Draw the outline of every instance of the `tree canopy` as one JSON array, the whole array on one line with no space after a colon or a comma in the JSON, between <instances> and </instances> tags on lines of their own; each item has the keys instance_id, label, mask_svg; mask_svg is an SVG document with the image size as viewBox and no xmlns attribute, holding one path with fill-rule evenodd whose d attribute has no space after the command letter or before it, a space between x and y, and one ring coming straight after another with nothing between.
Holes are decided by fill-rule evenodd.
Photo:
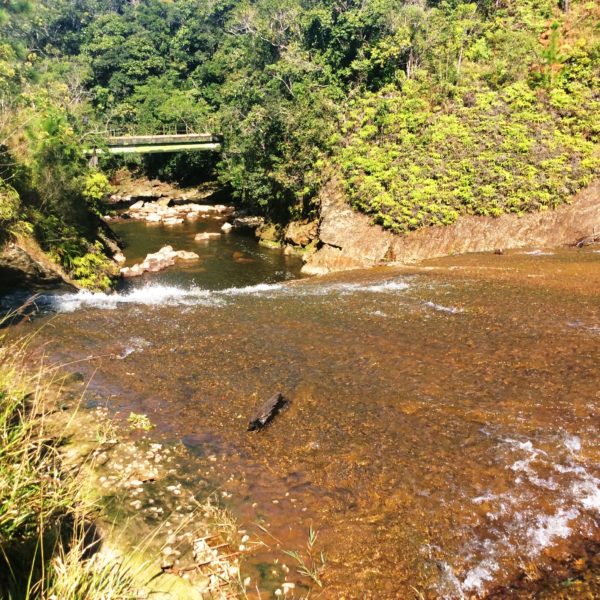
<instances>
[{"instance_id":1,"label":"tree canopy","mask_svg":"<svg viewBox=\"0 0 600 600\"><path fill-rule=\"evenodd\" d=\"M15 103L15 89L28 80L31 93L19 102L40 107L39 95L61 110L78 136L112 130L141 133L181 130L223 132L226 146L217 166L218 178L229 186L237 201L278 221L312 214L325 173L336 172L343 180L350 202L396 232L454 221L460 214L490 214L543 210L561 203L598 173L600 61L599 7L595 2L550 0L227 0L34 0L6 2L0 18L4 41L0 48L0 90ZM162 172L178 178L195 167L193 157L162 160Z\"/></svg>"}]
</instances>

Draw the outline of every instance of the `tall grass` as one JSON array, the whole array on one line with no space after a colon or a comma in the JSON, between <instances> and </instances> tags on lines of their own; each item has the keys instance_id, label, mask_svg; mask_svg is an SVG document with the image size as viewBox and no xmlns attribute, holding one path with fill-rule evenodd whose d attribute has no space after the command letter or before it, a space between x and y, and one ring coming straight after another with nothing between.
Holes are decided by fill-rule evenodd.
<instances>
[{"instance_id":1,"label":"tall grass","mask_svg":"<svg viewBox=\"0 0 600 600\"><path fill-rule=\"evenodd\" d=\"M92 523L93 506L81 496L79 471L64 464L61 452L62 438L49 426L49 414L54 410L57 397L57 372L42 365L32 369L28 339L10 341L5 334L0 339L0 598L8 600L34 599L79 600L134 598L133 574L120 561L100 551L101 541Z\"/></svg>"}]
</instances>

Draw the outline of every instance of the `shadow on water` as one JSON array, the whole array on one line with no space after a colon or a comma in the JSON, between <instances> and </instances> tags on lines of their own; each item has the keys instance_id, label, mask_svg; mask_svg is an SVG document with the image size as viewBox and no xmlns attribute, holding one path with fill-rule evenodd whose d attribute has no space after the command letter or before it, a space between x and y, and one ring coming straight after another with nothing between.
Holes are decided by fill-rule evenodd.
<instances>
[{"instance_id":1,"label":"shadow on water","mask_svg":"<svg viewBox=\"0 0 600 600\"><path fill-rule=\"evenodd\" d=\"M172 245L175 250L193 251L200 255L200 260L178 265L175 269L171 268L157 274L150 274L125 282L122 289L126 290L144 285L149 282L156 284L188 287L192 284L202 289L222 289L282 281L298 277L302 263L299 258L285 255L281 250L262 247L251 237L232 233L222 234L220 238L199 242L194 241L195 234L205 232L220 232L223 221L205 218L197 221L189 221L177 226L151 225L141 222L123 222L114 224L113 228L126 244L127 267L141 262L148 253L153 253L165 245Z\"/></svg>"}]
</instances>

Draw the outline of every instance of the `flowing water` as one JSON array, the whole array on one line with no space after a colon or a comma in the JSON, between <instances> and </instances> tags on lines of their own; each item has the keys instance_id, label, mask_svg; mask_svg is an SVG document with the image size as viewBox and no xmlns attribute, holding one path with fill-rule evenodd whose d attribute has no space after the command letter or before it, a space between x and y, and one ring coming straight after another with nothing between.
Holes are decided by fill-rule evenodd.
<instances>
[{"instance_id":1,"label":"flowing water","mask_svg":"<svg viewBox=\"0 0 600 600\"><path fill-rule=\"evenodd\" d=\"M430 598L470 598L512 580L523 566L562 556L578 538L599 539L600 445L598 435L600 396L600 254L589 249L461 257L431 262L423 267L403 270L381 269L322 278L288 281L298 275L299 261L259 247L249 239L230 235L202 246L200 266L182 266L132 282L114 295L84 293L45 297L48 325L40 334L56 361L100 356L81 368L98 369L93 380L115 410L145 412L157 426L156 434L180 441L191 450L181 474L189 486L211 477L243 524L261 523L284 549L304 547L310 525L318 531L317 548L326 554L323 598L411 598L415 588ZM176 249L197 247L192 233L219 224L166 228L128 223L118 227L119 234L132 241L128 255L134 260L172 240ZM282 391L292 402L262 433L246 432L253 407L276 391ZM248 567L254 576L275 556L273 549L259 550Z\"/></svg>"}]
</instances>

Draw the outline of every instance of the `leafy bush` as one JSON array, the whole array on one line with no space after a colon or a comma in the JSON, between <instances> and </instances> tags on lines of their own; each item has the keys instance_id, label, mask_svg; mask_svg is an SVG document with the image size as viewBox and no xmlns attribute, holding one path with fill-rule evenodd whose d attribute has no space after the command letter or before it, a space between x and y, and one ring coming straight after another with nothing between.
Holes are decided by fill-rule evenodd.
<instances>
[{"instance_id":1,"label":"leafy bush","mask_svg":"<svg viewBox=\"0 0 600 600\"><path fill-rule=\"evenodd\" d=\"M118 270L116 266L103 252L102 246L98 241L93 247L92 251L88 252L82 256L78 256L73 259L71 275L79 285L88 289L104 291L110 288L112 283L112 279L118 275Z\"/></svg>"},{"instance_id":2,"label":"leafy bush","mask_svg":"<svg viewBox=\"0 0 600 600\"><path fill-rule=\"evenodd\" d=\"M334 154L333 162L343 173L348 196L353 206L372 215L375 222L398 233L432 225L448 225L462 215L498 216L504 213L543 211L569 201L572 195L600 174L600 157L596 149L600 138L600 99L595 91L600 88L600 61L592 32L587 43L579 41L569 52L559 53L560 28L555 21L548 34L548 45L540 49L540 77L524 78L498 89L483 78L479 60L485 55L491 63L496 57L492 47L483 52L481 37L466 55L477 56L477 61L463 60L463 80L455 86L451 97L433 83L425 73L398 86L389 85L377 92L368 93L352 102L344 128L345 142Z\"/></svg>"},{"instance_id":3,"label":"leafy bush","mask_svg":"<svg viewBox=\"0 0 600 600\"><path fill-rule=\"evenodd\" d=\"M82 194L85 199L92 208L96 210L111 192L111 186L106 175L98 171L90 171L84 178Z\"/></svg>"},{"instance_id":4,"label":"leafy bush","mask_svg":"<svg viewBox=\"0 0 600 600\"><path fill-rule=\"evenodd\" d=\"M16 221L19 215L20 205L20 199L19 195L15 189L2 180L0 178L0 227L4 229L9 226L12 222Z\"/></svg>"}]
</instances>

